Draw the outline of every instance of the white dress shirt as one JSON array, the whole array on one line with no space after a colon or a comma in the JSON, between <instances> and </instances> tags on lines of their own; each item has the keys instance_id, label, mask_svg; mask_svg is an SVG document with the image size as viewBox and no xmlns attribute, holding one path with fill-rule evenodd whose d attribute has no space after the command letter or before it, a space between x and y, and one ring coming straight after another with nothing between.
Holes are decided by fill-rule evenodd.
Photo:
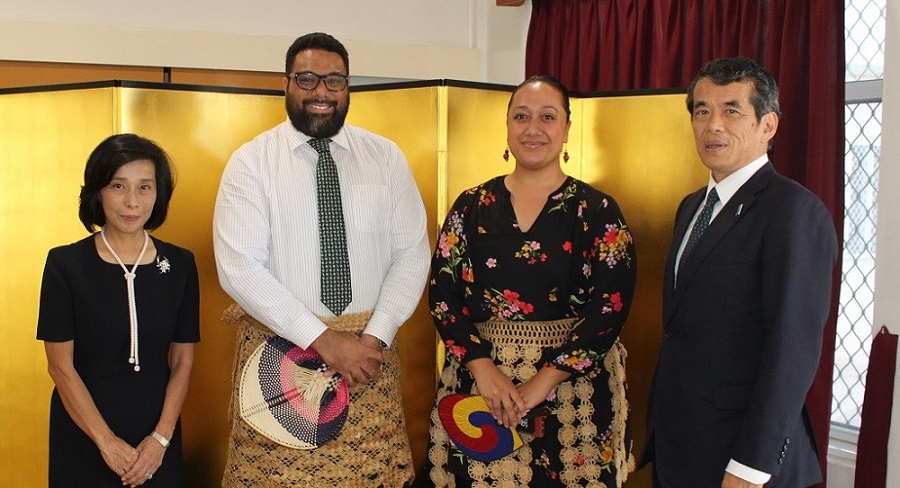
<instances>
[{"instance_id":1,"label":"white dress shirt","mask_svg":"<svg viewBox=\"0 0 900 488\"><path fill-rule=\"evenodd\" d=\"M768 162L767 153L763 155L716 183L710 173L707 188L707 195L715 187L720 200L714 205L710 224L721 210L734 195L748 180ZM727 466L726 471L751 483L758 484L763 484L769 481L771 474L757 470L731 459ZM676 282L681 256L691 231L703 207L701 203L688 227L680 245L675 265Z\"/></svg>"},{"instance_id":2,"label":"white dress shirt","mask_svg":"<svg viewBox=\"0 0 900 488\"><path fill-rule=\"evenodd\" d=\"M318 317L334 316L320 300L320 254L316 194L317 151L308 144L309 138L286 121L240 147L230 158L222 177L215 206L213 237L216 263L221 287L248 313L280 336L306 349L327 327ZM414 312L423 291L430 260L425 208L405 156L394 142L359 128L345 125L329 145L338 170L351 271L352 301L344 313L374 312L364 331L390 345L400 325Z\"/></svg>"},{"instance_id":3,"label":"white dress shirt","mask_svg":"<svg viewBox=\"0 0 900 488\"><path fill-rule=\"evenodd\" d=\"M715 188L719 197L719 201L714 205L710 225L721 210L740 188L760 169L768 162L768 158L767 154L763 154L762 156L729 175L720 182L716 182L713 178L711 172L709 177L706 195L708 196L710 191ZM676 280L682 254L694 225L701 212L706 200L704 199L695 212L694 216L683 237L677 255L675 265Z\"/></svg>"}]
</instances>

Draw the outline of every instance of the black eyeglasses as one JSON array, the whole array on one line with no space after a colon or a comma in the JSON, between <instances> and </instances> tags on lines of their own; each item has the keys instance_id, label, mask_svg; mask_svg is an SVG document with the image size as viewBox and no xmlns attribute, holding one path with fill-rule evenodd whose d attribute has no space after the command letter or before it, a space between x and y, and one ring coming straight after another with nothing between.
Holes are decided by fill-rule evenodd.
<instances>
[{"instance_id":1,"label":"black eyeglasses","mask_svg":"<svg viewBox=\"0 0 900 488\"><path fill-rule=\"evenodd\" d=\"M296 85L301 89L309 91L315 90L318 86L321 80L324 83L327 89L334 92L340 91L347 87L349 76L334 73L325 75L320 75L309 71L290 73L288 77L293 79Z\"/></svg>"}]
</instances>

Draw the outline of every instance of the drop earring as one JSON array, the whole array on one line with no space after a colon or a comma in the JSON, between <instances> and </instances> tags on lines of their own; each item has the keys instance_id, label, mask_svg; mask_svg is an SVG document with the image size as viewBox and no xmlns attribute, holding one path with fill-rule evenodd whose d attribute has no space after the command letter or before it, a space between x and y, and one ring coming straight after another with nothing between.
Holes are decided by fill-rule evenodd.
<instances>
[{"instance_id":1,"label":"drop earring","mask_svg":"<svg viewBox=\"0 0 900 488\"><path fill-rule=\"evenodd\" d=\"M504 151L502 156L505 162L508 162L509 160L509 151L508 146Z\"/></svg>"},{"instance_id":2,"label":"drop earring","mask_svg":"<svg viewBox=\"0 0 900 488\"><path fill-rule=\"evenodd\" d=\"M567 144L564 144L563 160L565 164L566 163L569 161L569 154L567 150Z\"/></svg>"}]
</instances>

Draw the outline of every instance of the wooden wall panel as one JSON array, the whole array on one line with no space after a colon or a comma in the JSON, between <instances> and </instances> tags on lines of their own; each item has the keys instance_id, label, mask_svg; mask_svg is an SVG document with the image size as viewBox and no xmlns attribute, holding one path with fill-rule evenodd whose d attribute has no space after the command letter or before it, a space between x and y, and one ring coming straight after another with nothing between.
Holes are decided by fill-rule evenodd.
<instances>
[{"instance_id":1,"label":"wooden wall panel","mask_svg":"<svg viewBox=\"0 0 900 488\"><path fill-rule=\"evenodd\" d=\"M0 60L0 88L9 88L113 80L123 80L153 82L163 82L163 69L159 67L146 67L99 65L67 63L48 63L13 61Z\"/></svg>"},{"instance_id":2,"label":"wooden wall panel","mask_svg":"<svg viewBox=\"0 0 900 488\"><path fill-rule=\"evenodd\" d=\"M0 89L113 80L120 80L165 83L165 69L160 67L82 64L72 63L49 63L0 60ZM283 74L278 72L265 72L180 68L171 68L168 82L182 84L260 89L283 90Z\"/></svg>"},{"instance_id":3,"label":"wooden wall panel","mask_svg":"<svg viewBox=\"0 0 900 488\"><path fill-rule=\"evenodd\" d=\"M170 83L212 86L220 86L262 89L283 90L283 81L284 77L283 73L220 70L175 68L171 68Z\"/></svg>"}]
</instances>

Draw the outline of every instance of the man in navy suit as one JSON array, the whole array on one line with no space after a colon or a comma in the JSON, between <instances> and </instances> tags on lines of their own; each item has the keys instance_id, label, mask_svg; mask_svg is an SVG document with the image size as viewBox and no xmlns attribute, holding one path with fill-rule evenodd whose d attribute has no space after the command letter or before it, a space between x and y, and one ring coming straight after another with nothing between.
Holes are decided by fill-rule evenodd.
<instances>
[{"instance_id":1,"label":"man in navy suit","mask_svg":"<svg viewBox=\"0 0 900 488\"><path fill-rule=\"evenodd\" d=\"M831 215L819 198L797 183L777 173L766 155L779 124L778 90L773 77L753 61L742 57L716 60L702 68L688 89L687 102L699 157L711 173L707 186L686 197L679 206L664 275L663 339L650 395L646 446L640 465L653 462L655 487L806 487L822 480L815 441L804 401L818 365L825 323L829 314L833 270L837 256L836 234Z\"/></svg>"}]
</instances>

